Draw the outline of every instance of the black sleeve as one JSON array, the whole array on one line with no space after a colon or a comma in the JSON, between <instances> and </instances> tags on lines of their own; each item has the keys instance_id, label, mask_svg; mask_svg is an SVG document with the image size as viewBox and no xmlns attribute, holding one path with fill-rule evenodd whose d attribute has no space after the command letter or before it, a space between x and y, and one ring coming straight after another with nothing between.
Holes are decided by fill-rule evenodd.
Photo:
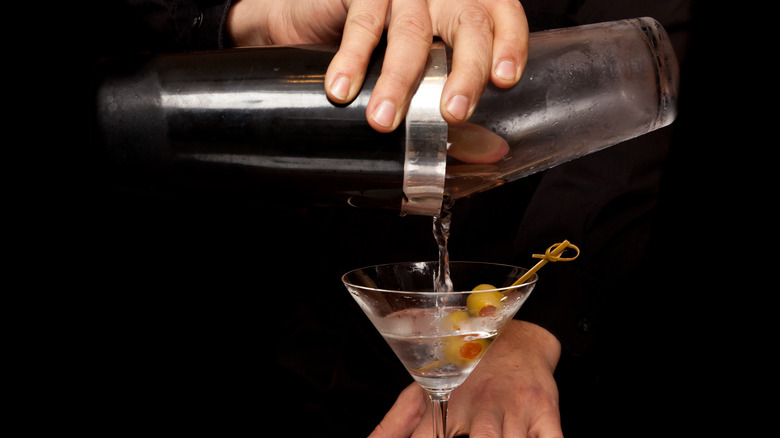
<instances>
[{"instance_id":1,"label":"black sleeve","mask_svg":"<svg viewBox=\"0 0 780 438\"><path fill-rule=\"evenodd\" d=\"M571 262L548 263L539 273L540 279L530 298L518 313L517 318L536 323L554 333L569 352L579 354L586 351L616 306L628 313L640 291L642 263L652 243L665 158L670 146L671 129L664 129L560 166L545 173L541 178L520 221L513 247L517 264L532 265L538 261L530 256L534 253L543 253L546 247L566 239L581 249L580 257Z\"/></svg>"},{"instance_id":2,"label":"black sleeve","mask_svg":"<svg viewBox=\"0 0 780 438\"><path fill-rule=\"evenodd\" d=\"M219 49L229 45L225 24L232 0L122 0L124 1L99 2L96 8L95 20L90 21L93 28L92 37L96 52L101 56L107 56L138 52L174 52Z\"/></svg>"},{"instance_id":3,"label":"black sleeve","mask_svg":"<svg viewBox=\"0 0 780 438\"><path fill-rule=\"evenodd\" d=\"M175 7L172 11L172 15L178 35L187 50L201 50L220 49L229 44L226 34L225 25L228 11L233 0L200 0L198 1L174 1Z\"/></svg>"}]
</instances>

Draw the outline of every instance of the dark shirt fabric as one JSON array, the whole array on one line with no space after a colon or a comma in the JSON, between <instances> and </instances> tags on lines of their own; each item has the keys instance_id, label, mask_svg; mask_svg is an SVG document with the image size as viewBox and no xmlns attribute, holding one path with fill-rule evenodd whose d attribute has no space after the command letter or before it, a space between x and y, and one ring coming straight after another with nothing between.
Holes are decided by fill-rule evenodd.
<instances>
[{"instance_id":1,"label":"dark shirt fabric","mask_svg":"<svg viewBox=\"0 0 780 438\"><path fill-rule=\"evenodd\" d=\"M130 0L120 1L97 2L95 16L101 18L91 22L100 38L96 38L97 50L102 56L120 53L144 51L155 52L171 52L220 49L229 46L230 42L225 30L227 14L232 3L231 0Z\"/></svg>"},{"instance_id":2,"label":"dark shirt fabric","mask_svg":"<svg viewBox=\"0 0 780 438\"><path fill-rule=\"evenodd\" d=\"M291 436L367 436L411 378L342 286L339 276L348 270L372 264L437 258L429 217L399 217L397 213L339 207L285 207L202 197L174 198L93 188L81 195L96 204L82 225L83 241L113 292L104 304L114 311L95 316L107 329L87 340L104 348L93 377L101 382L90 395L110 401L99 408L102 417L136 429L164 418L163 430L187 429L225 431L237 426L265 430L272 425L292 428ZM565 347L558 373L565 430L576 431L605 417L598 409L616 408L578 398L578 388L591 396L618 365L606 364L626 342L643 345L648 338L637 326L658 303L648 298L646 261L657 239L656 217L665 168L672 141L673 126L455 203L450 241L451 258L532 265L531 255L567 238L583 251L576 262L547 264L540 273L539 284L516 317L539 324L554 333ZM223 24L231 1L106 1L100 26L105 36L95 50L105 56L137 52L209 50L230 47ZM532 31L640 16L655 16L670 31L680 58L685 52L691 1L532 0L523 2ZM617 378L614 387L626 382Z\"/></svg>"}]
</instances>

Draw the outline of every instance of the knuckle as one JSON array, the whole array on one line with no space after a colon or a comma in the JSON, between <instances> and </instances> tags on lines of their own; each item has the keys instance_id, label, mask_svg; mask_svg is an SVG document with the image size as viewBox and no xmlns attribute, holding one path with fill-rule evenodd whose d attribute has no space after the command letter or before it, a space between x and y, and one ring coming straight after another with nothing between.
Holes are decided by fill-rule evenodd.
<instances>
[{"instance_id":1,"label":"knuckle","mask_svg":"<svg viewBox=\"0 0 780 438\"><path fill-rule=\"evenodd\" d=\"M384 29L384 21L378 16L368 11L364 11L348 15L346 26L353 26L364 31L379 40Z\"/></svg>"},{"instance_id":2,"label":"knuckle","mask_svg":"<svg viewBox=\"0 0 780 438\"><path fill-rule=\"evenodd\" d=\"M398 32L401 36L429 43L433 39L433 32L430 20L417 15L405 14L397 18L393 24L393 32Z\"/></svg>"},{"instance_id":3,"label":"knuckle","mask_svg":"<svg viewBox=\"0 0 780 438\"><path fill-rule=\"evenodd\" d=\"M474 28L481 32L488 33L492 33L493 29L493 21L489 13L484 9L480 7L472 7L474 6L462 9L457 17L457 22L459 26L466 26Z\"/></svg>"},{"instance_id":4,"label":"knuckle","mask_svg":"<svg viewBox=\"0 0 780 438\"><path fill-rule=\"evenodd\" d=\"M488 80L490 68L490 60L487 58L469 58L467 59L460 59L457 66L464 79L474 87L483 87Z\"/></svg>"},{"instance_id":5,"label":"knuckle","mask_svg":"<svg viewBox=\"0 0 780 438\"><path fill-rule=\"evenodd\" d=\"M506 31L496 38L498 42L502 43L502 48L506 49L512 56L522 58L528 51L528 40L525 34L521 32L511 31Z\"/></svg>"},{"instance_id":6,"label":"knuckle","mask_svg":"<svg viewBox=\"0 0 780 438\"><path fill-rule=\"evenodd\" d=\"M411 88L419 79L419 75L416 75L408 69L399 70L394 68L387 69L384 69L381 74L386 84L389 84L390 89L399 89L397 88L407 89Z\"/></svg>"},{"instance_id":7,"label":"knuckle","mask_svg":"<svg viewBox=\"0 0 780 438\"><path fill-rule=\"evenodd\" d=\"M469 71L473 72L469 75L471 87L481 92L486 86L490 79L490 72L489 65L478 64L474 64L473 68Z\"/></svg>"}]
</instances>

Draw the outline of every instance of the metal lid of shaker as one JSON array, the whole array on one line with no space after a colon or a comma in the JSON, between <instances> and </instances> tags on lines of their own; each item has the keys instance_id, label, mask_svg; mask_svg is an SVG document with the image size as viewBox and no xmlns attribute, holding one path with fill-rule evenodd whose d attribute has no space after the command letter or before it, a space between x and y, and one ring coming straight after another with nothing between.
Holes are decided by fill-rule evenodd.
<instances>
[{"instance_id":1,"label":"metal lid of shaker","mask_svg":"<svg viewBox=\"0 0 780 438\"><path fill-rule=\"evenodd\" d=\"M423 77L411 102L405 121L406 134L404 167L402 213L433 216L440 213L443 199L446 173L447 124L441 115L439 103L443 87L447 77L447 54L443 42L434 42L431 48Z\"/></svg>"}]
</instances>

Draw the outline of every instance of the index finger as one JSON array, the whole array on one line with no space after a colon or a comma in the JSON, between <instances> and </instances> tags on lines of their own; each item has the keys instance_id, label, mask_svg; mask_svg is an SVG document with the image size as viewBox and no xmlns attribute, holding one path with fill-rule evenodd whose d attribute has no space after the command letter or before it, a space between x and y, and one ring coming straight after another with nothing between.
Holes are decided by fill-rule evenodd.
<instances>
[{"instance_id":1,"label":"index finger","mask_svg":"<svg viewBox=\"0 0 780 438\"><path fill-rule=\"evenodd\" d=\"M356 97L363 83L368 65L372 54L379 42L383 33L390 0L354 0L349 4L339 49L329 65L324 81L327 95L332 100L339 103L347 103Z\"/></svg>"}]
</instances>

